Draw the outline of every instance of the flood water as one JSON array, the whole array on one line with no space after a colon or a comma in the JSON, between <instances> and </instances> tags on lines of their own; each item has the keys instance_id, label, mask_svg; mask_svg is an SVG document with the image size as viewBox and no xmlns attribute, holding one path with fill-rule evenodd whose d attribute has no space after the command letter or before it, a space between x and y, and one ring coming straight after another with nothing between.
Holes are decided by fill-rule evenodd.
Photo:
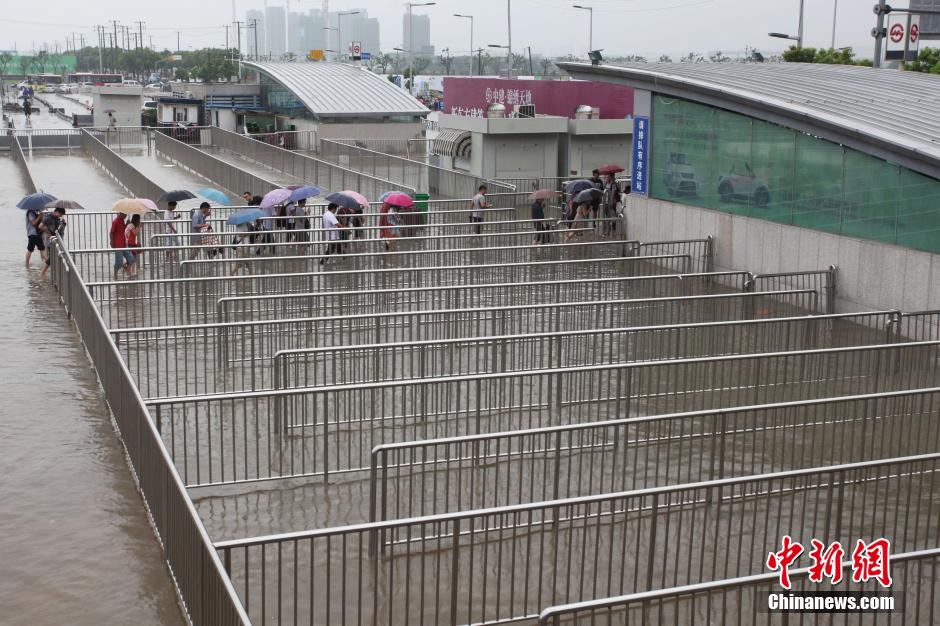
<instances>
[{"instance_id":1,"label":"flood water","mask_svg":"<svg viewBox=\"0 0 940 626\"><path fill-rule=\"evenodd\" d=\"M0 366L0 512L0 593L3 624L183 624L164 562L109 418L97 381L72 324L68 320L46 278L39 278L40 258L34 253L32 270L24 270L25 236L22 212L13 206L24 193L14 162L0 157L0 283L4 292L0 305L0 342L5 363ZM84 184L77 199L84 203L109 205L114 199L114 187ZM62 173L68 178L76 159L61 159Z\"/></svg>"}]
</instances>

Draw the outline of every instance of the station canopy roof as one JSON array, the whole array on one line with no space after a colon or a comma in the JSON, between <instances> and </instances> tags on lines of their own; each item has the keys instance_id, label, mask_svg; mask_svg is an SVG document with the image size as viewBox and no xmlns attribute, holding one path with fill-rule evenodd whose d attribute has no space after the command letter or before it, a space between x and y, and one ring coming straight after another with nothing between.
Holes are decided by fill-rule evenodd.
<instances>
[{"instance_id":1,"label":"station canopy roof","mask_svg":"<svg viewBox=\"0 0 940 626\"><path fill-rule=\"evenodd\" d=\"M391 83L383 76L377 75L350 64L325 62L255 62L243 61L245 66L262 72L291 92L316 117L348 117L353 118L408 115L421 116L428 114L428 109L404 90Z\"/></svg>"},{"instance_id":2,"label":"station canopy roof","mask_svg":"<svg viewBox=\"0 0 940 626\"><path fill-rule=\"evenodd\" d=\"M558 63L575 79L606 81L710 105L782 125L833 141L940 179L940 76L914 72L853 66L786 63L650 63L593 66L586 63Z\"/></svg>"}]
</instances>

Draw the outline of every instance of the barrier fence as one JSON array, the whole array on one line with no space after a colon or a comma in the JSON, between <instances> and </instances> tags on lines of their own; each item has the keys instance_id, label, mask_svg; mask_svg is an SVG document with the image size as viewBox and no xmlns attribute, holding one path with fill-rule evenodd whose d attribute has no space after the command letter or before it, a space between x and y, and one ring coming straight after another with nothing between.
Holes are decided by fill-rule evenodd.
<instances>
[{"instance_id":1,"label":"barrier fence","mask_svg":"<svg viewBox=\"0 0 940 626\"><path fill-rule=\"evenodd\" d=\"M368 521L398 519L663 486L934 452L940 442L940 389L935 388L662 415L448 438L380 444L371 451Z\"/></svg>"},{"instance_id":2,"label":"barrier fence","mask_svg":"<svg viewBox=\"0 0 940 626\"><path fill-rule=\"evenodd\" d=\"M641 623L682 624L700 621L715 625L772 623L776 621L767 609L770 594L791 595L781 589L777 572L673 587L659 590L548 607L539 614L538 626L558 626L571 623L604 625ZM837 586L826 582L822 584L809 581L810 567L789 569L793 597L802 594L853 593L873 596L888 595L891 602L870 612L845 616L844 622L920 624L937 623L940 612L934 600L938 594L937 570L940 565L940 548L892 553L890 560L894 584L889 594L875 579L862 583L853 581L852 570L858 565L850 560L837 565L843 572L842 582ZM835 620L831 611L790 611L791 616L802 624L830 624ZM780 622L789 618L785 611L779 611Z\"/></svg>"},{"instance_id":3,"label":"barrier fence","mask_svg":"<svg viewBox=\"0 0 940 626\"><path fill-rule=\"evenodd\" d=\"M385 191L402 191L414 197L416 191L413 187L342 167L336 164L245 137L213 126L209 131L213 147L227 150L244 158L281 172L301 181L306 181L331 191L338 191L348 189L355 190L370 199L378 199ZM466 194L458 197L471 197Z\"/></svg>"},{"instance_id":4,"label":"barrier fence","mask_svg":"<svg viewBox=\"0 0 940 626\"><path fill-rule=\"evenodd\" d=\"M773 318L626 328L578 329L557 332L391 343L286 350L274 354L274 389L422 378L442 377L602 364L612 362L631 362L763 352L788 351L885 343L889 338L883 328L899 315L895 312L811 316L792 318Z\"/></svg>"},{"instance_id":5,"label":"barrier fence","mask_svg":"<svg viewBox=\"0 0 940 626\"><path fill-rule=\"evenodd\" d=\"M689 274L690 258L684 255L620 258L602 262L592 259L577 259L562 261L535 261L527 263L444 266L433 268L388 268L372 270L301 272L284 274L238 275L190 278L156 279L140 281L113 281L88 283L107 318L136 320L145 310L151 314L163 308L160 319L168 319L173 315L181 315L183 319L192 322L215 314L218 300L226 296L370 289L397 289L494 283L502 280L508 282L528 282L549 280L563 272L569 277L587 280L622 275ZM807 310L816 310L816 302L808 302ZM171 313L170 308L181 308L180 313Z\"/></svg>"},{"instance_id":6,"label":"barrier fence","mask_svg":"<svg viewBox=\"0 0 940 626\"><path fill-rule=\"evenodd\" d=\"M231 164L190 145L161 133L155 133L155 151L166 159L182 166L227 191L233 196L241 194L243 190L250 189L256 194L263 195L272 190L282 186Z\"/></svg>"},{"instance_id":7,"label":"barrier fence","mask_svg":"<svg viewBox=\"0 0 940 626\"><path fill-rule=\"evenodd\" d=\"M366 470L373 447L385 443L594 422L627 417L791 401L937 386L936 343L913 343L711 357L422 379L147 400L179 470L187 486L249 481L289 476L319 475L326 479L330 474Z\"/></svg>"},{"instance_id":8,"label":"barrier fence","mask_svg":"<svg viewBox=\"0 0 940 626\"><path fill-rule=\"evenodd\" d=\"M82 128L81 133L81 146L88 156L111 175L117 183L123 187L134 197L157 199L166 191L134 167L106 145L93 134ZM104 242L106 230L99 235L99 241Z\"/></svg>"},{"instance_id":9,"label":"barrier fence","mask_svg":"<svg viewBox=\"0 0 940 626\"><path fill-rule=\"evenodd\" d=\"M179 597L181 607L190 621L199 624L250 624L249 619L241 604L199 517L163 444L154 422L132 380L130 372L118 353L96 308L65 248L54 242L50 249L52 281L78 331L98 378L126 453L128 461Z\"/></svg>"},{"instance_id":10,"label":"barrier fence","mask_svg":"<svg viewBox=\"0 0 940 626\"><path fill-rule=\"evenodd\" d=\"M370 314L343 314L325 317L307 317L180 326L112 329L112 335L139 377L138 383L145 397L187 395L237 389L264 389L273 385L273 358L279 351L301 347L320 347L542 332L558 332L567 328L610 328L746 318L755 307L762 310L761 315L784 317L815 310L816 294L810 291L788 291L584 302L552 303L428 311L398 311Z\"/></svg>"},{"instance_id":11,"label":"barrier fence","mask_svg":"<svg viewBox=\"0 0 940 626\"><path fill-rule=\"evenodd\" d=\"M28 195L35 193L39 190L36 185L31 173L26 157L18 138L10 142L11 157L16 164L20 174L25 189Z\"/></svg>"},{"instance_id":12,"label":"barrier fence","mask_svg":"<svg viewBox=\"0 0 940 626\"><path fill-rule=\"evenodd\" d=\"M940 466L940 453L839 465L439 515L216 542L216 546L254 623L479 623L498 624L537 619L542 607L766 572L767 553L778 550L782 534L820 538L852 546L858 538L886 537L895 552L902 553L936 546L936 473Z\"/></svg>"}]
</instances>

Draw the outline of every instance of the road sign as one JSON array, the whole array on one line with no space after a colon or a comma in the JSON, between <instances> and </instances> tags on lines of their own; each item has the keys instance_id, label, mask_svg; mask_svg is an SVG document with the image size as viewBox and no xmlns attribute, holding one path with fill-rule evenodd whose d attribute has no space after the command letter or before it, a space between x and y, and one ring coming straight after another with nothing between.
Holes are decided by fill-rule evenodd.
<instances>
[{"instance_id":1,"label":"road sign","mask_svg":"<svg viewBox=\"0 0 940 626\"><path fill-rule=\"evenodd\" d=\"M920 35L920 16L908 14L892 15L889 18L887 29L888 35L886 39L885 60L904 60L911 61L917 58Z\"/></svg>"},{"instance_id":2,"label":"road sign","mask_svg":"<svg viewBox=\"0 0 940 626\"><path fill-rule=\"evenodd\" d=\"M353 60L359 60L361 57L361 42L353 41L350 46L349 51L351 56Z\"/></svg>"},{"instance_id":3,"label":"road sign","mask_svg":"<svg viewBox=\"0 0 940 626\"><path fill-rule=\"evenodd\" d=\"M361 55L361 60L371 60L372 57L370 52L362 52Z\"/></svg>"},{"instance_id":4,"label":"road sign","mask_svg":"<svg viewBox=\"0 0 940 626\"><path fill-rule=\"evenodd\" d=\"M631 193L640 195L648 196L649 170L649 144L650 124L649 117L643 116L634 117Z\"/></svg>"}]
</instances>

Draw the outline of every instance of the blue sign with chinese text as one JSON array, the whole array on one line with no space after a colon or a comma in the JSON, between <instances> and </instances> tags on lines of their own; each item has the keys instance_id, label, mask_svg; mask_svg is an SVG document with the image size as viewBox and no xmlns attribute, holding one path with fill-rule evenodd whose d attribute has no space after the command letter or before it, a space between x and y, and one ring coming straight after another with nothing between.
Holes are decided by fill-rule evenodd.
<instances>
[{"instance_id":1,"label":"blue sign with chinese text","mask_svg":"<svg viewBox=\"0 0 940 626\"><path fill-rule=\"evenodd\" d=\"M648 196L649 162L649 141L650 125L648 117L634 117L631 193Z\"/></svg>"},{"instance_id":2,"label":"blue sign with chinese text","mask_svg":"<svg viewBox=\"0 0 940 626\"><path fill-rule=\"evenodd\" d=\"M361 55L361 60L371 60L371 53L369 52L362 52Z\"/></svg>"}]
</instances>

